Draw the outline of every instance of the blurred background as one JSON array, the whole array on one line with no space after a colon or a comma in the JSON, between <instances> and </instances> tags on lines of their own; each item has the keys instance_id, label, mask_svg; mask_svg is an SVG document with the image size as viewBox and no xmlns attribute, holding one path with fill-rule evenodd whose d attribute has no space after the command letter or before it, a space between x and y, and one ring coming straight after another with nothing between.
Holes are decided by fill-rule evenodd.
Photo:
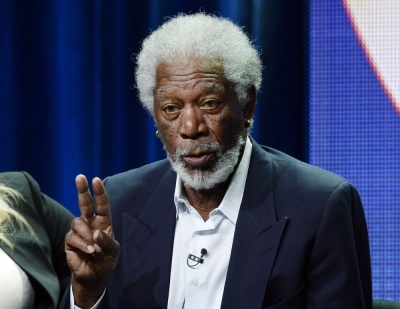
<instances>
[{"instance_id":1,"label":"blurred background","mask_svg":"<svg viewBox=\"0 0 400 309\"><path fill-rule=\"evenodd\" d=\"M262 85L258 97L253 134L258 143L278 149L299 159L338 173L356 185L363 201L369 229L373 269L374 297L400 301L400 100L400 34L400 2L396 0L303 0L299 1L279 0L122 0L116 1L38 0L34 1L2 0L0 6L0 171L26 170L38 181L43 191L78 215L74 180L76 175L82 173L90 179L96 176L103 178L165 157L151 118L140 105L134 83L134 63L131 59L139 50L141 41L168 17L176 14L203 11L227 17L245 29L261 54L264 67Z\"/></svg>"}]
</instances>

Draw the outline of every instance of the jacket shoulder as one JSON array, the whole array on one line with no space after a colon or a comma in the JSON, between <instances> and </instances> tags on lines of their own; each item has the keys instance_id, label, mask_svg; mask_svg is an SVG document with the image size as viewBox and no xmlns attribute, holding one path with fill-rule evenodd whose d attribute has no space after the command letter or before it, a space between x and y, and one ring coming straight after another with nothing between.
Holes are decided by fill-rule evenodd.
<instances>
[{"instance_id":1,"label":"jacket shoulder","mask_svg":"<svg viewBox=\"0 0 400 309\"><path fill-rule=\"evenodd\" d=\"M16 190L20 192L22 188L29 187L26 176L21 172L4 172L0 173L0 183L6 186Z\"/></svg>"},{"instance_id":2,"label":"jacket shoulder","mask_svg":"<svg viewBox=\"0 0 400 309\"><path fill-rule=\"evenodd\" d=\"M165 175L168 174L170 178L169 181L174 181L176 176L175 172L171 168L169 161L165 159L134 169L108 177L104 181L106 190L109 197L112 213L117 214L123 212L127 212L133 215L138 215Z\"/></svg>"},{"instance_id":3,"label":"jacket shoulder","mask_svg":"<svg viewBox=\"0 0 400 309\"><path fill-rule=\"evenodd\" d=\"M289 184L300 186L304 189L318 189L327 188L331 189L336 187L347 180L341 176L329 171L299 160L284 153L269 147L264 146L260 146L265 155L270 157L274 175L277 180L284 180Z\"/></svg>"},{"instance_id":4,"label":"jacket shoulder","mask_svg":"<svg viewBox=\"0 0 400 309\"><path fill-rule=\"evenodd\" d=\"M160 179L167 171L171 169L170 165L167 159L159 161L153 163L142 166L141 167L107 177L104 181L105 187L106 185L107 192L116 190L121 191L124 189L135 189L135 187L143 185L150 186L158 183Z\"/></svg>"}]
</instances>

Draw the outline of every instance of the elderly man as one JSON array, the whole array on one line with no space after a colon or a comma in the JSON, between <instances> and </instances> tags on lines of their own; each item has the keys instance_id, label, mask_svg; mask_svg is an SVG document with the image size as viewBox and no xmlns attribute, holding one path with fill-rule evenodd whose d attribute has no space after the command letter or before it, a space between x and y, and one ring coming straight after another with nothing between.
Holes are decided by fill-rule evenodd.
<instances>
[{"instance_id":1,"label":"elderly man","mask_svg":"<svg viewBox=\"0 0 400 309\"><path fill-rule=\"evenodd\" d=\"M72 273L72 283L64 298L63 307L98 308L196 308L261 308L290 309L313 308L352 309L371 308L371 282L368 237L363 208L356 189L343 178L299 161L271 148L258 145L249 135L258 90L261 80L261 62L257 52L241 29L226 19L199 13L192 15L180 15L168 21L146 39L138 56L136 77L141 100L153 117L157 126L157 135L163 143L168 159L107 178L103 183L97 178L93 179L94 204L85 177L80 174L76 179L81 216L73 221L71 230L66 237L66 253Z\"/></svg>"}]
</instances>

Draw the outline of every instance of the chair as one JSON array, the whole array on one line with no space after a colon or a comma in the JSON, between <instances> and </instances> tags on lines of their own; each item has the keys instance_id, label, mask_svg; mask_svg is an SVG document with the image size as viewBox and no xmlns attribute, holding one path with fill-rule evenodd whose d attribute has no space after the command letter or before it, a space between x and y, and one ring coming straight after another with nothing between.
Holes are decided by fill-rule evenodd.
<instances>
[{"instance_id":1,"label":"chair","mask_svg":"<svg viewBox=\"0 0 400 309\"><path fill-rule=\"evenodd\" d=\"M400 309L400 303L392 301L384 300L373 300L373 309Z\"/></svg>"}]
</instances>

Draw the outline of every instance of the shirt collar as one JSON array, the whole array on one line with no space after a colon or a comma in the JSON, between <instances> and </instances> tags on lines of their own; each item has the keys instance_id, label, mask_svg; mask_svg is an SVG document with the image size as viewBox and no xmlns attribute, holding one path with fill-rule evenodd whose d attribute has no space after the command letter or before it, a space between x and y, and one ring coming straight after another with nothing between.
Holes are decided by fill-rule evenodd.
<instances>
[{"instance_id":1,"label":"shirt collar","mask_svg":"<svg viewBox=\"0 0 400 309\"><path fill-rule=\"evenodd\" d=\"M241 160L238 167L235 171L227 191L221 203L217 209L223 213L232 223L236 224L237 219L243 195L248 172L250 161L251 154L252 150L252 145L250 140L247 136L244 152ZM182 184L182 180L179 175L177 175L176 182L174 197L174 201L176 209L176 215L178 219L179 212L184 210L182 208L180 209L181 202L189 204L183 190Z\"/></svg>"}]
</instances>

